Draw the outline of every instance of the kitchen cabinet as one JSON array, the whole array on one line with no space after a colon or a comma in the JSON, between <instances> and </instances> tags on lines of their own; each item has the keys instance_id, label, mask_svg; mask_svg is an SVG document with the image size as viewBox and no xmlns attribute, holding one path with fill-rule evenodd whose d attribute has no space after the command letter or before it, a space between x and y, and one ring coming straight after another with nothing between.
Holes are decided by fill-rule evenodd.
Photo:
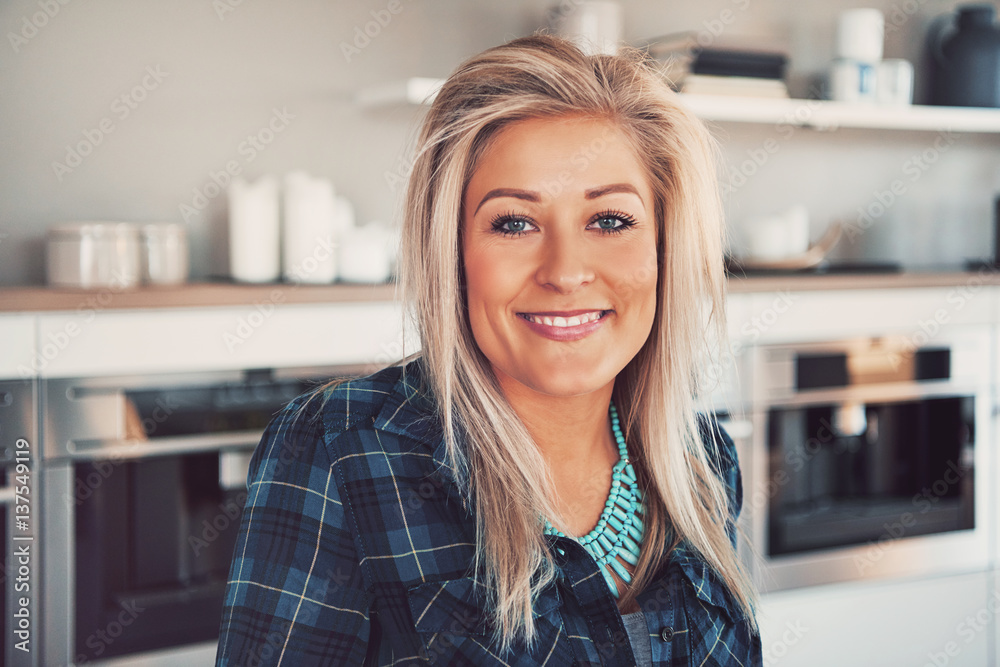
<instances>
[{"instance_id":1,"label":"kitchen cabinet","mask_svg":"<svg viewBox=\"0 0 1000 667\"><path fill-rule=\"evenodd\" d=\"M35 318L29 315L10 315L0 314L0 378L21 378L35 375L30 371L35 355Z\"/></svg>"},{"instance_id":2,"label":"kitchen cabinet","mask_svg":"<svg viewBox=\"0 0 1000 667\"><path fill-rule=\"evenodd\" d=\"M932 579L872 582L803 589L766 595L763 601L760 617L765 663L787 667L874 667L939 665L953 667L979 667L996 663L990 659L995 654L993 625L996 613L988 614L992 575L984 572Z\"/></svg>"}]
</instances>

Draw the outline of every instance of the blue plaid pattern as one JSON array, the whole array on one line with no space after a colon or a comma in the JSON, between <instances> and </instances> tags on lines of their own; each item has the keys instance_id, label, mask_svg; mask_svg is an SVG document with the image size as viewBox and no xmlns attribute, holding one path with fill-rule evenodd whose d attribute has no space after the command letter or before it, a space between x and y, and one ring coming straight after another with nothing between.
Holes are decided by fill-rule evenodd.
<instances>
[{"instance_id":1,"label":"blue plaid pattern","mask_svg":"<svg viewBox=\"0 0 1000 667\"><path fill-rule=\"evenodd\" d=\"M484 589L469 575L475 547L475 521L445 462L444 442L434 406L422 391L418 362L341 384L324 395L298 397L271 422L253 456L248 477L249 491L226 593L216 664L225 666L286 665L634 665L634 657L620 613L591 555L569 538L550 538L560 573L557 582L545 589L533 608L538 635L535 643L502 653L492 643ZM761 645L741 619L735 602L712 571L681 543L637 599L649 629L653 666L761 666ZM733 442L720 430L720 473L728 483L736 519L743 495Z\"/></svg>"}]
</instances>

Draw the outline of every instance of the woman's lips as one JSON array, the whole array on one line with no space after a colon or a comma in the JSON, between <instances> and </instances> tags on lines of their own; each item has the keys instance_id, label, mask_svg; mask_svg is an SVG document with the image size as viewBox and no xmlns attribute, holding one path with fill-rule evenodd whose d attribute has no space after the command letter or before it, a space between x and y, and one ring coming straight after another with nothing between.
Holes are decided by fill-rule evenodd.
<instances>
[{"instance_id":1,"label":"woman's lips","mask_svg":"<svg viewBox=\"0 0 1000 667\"><path fill-rule=\"evenodd\" d=\"M609 310L576 310L572 311L523 312L516 315L533 331L544 337L558 341L572 341L581 339L589 335L602 326L608 315L615 311Z\"/></svg>"}]
</instances>

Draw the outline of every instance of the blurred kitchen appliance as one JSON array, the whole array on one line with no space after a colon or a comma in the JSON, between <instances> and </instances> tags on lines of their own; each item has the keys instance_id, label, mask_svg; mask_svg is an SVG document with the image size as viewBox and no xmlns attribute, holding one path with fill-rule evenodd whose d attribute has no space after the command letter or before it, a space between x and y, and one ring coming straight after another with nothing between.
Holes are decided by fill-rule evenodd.
<instances>
[{"instance_id":1,"label":"blurred kitchen appliance","mask_svg":"<svg viewBox=\"0 0 1000 667\"><path fill-rule=\"evenodd\" d=\"M35 528L38 521L38 503L34 496L38 488L36 481L39 444L36 435L37 413L36 386L34 380L0 380L0 490L0 531L5 545L0 549L2 593L0 597L0 662L11 667L26 667L39 665L41 639L39 595L40 563L38 532ZM21 646L31 649L27 652L17 648L17 644L24 641L25 635L15 634L19 630L25 631L21 622L26 624L28 643Z\"/></svg>"},{"instance_id":2,"label":"blurred kitchen appliance","mask_svg":"<svg viewBox=\"0 0 1000 667\"><path fill-rule=\"evenodd\" d=\"M133 287L139 283L141 262L140 238L138 226L121 222L95 222L67 222L47 229L47 281L50 286L88 289L109 287L119 289Z\"/></svg>"},{"instance_id":3,"label":"blurred kitchen appliance","mask_svg":"<svg viewBox=\"0 0 1000 667\"><path fill-rule=\"evenodd\" d=\"M990 338L987 328L969 327L929 336L924 328L909 336L883 336L840 341L764 346L754 350L754 382L752 470L745 497L753 510L752 542L763 557L760 584L765 591L892 575L922 575L987 567L989 557L987 530L992 514L981 477L988 469L990 434L989 380Z\"/></svg>"},{"instance_id":4,"label":"blurred kitchen appliance","mask_svg":"<svg viewBox=\"0 0 1000 667\"><path fill-rule=\"evenodd\" d=\"M957 18L952 21L950 16L941 17L928 31L927 51L931 69L930 103L936 105L986 107L1000 107L1000 27L995 22L995 8L988 4L958 6Z\"/></svg>"},{"instance_id":5,"label":"blurred kitchen appliance","mask_svg":"<svg viewBox=\"0 0 1000 667\"><path fill-rule=\"evenodd\" d=\"M45 402L43 465L45 572L45 664L79 663L130 655L149 665L158 664L152 651L206 643L213 653L221 618L224 590L246 495L245 479L250 456L270 418L294 397L330 377L358 374L359 369L341 367L123 377L41 380L40 392Z\"/></svg>"}]
</instances>

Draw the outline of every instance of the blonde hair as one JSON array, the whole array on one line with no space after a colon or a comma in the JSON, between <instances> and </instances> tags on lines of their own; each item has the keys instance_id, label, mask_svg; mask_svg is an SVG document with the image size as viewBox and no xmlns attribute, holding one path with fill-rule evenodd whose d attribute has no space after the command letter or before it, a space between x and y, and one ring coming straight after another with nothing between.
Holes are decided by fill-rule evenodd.
<instances>
[{"instance_id":1,"label":"blonde hair","mask_svg":"<svg viewBox=\"0 0 1000 667\"><path fill-rule=\"evenodd\" d=\"M635 279L644 271L657 273L657 312L649 339L616 379L614 395L646 500L646 534L631 586L620 602L624 608L643 590L677 541L686 539L727 586L754 632L755 591L731 545L726 528L730 513L725 486L714 470L717 451L707 452L699 433L695 405L706 357L707 333L725 341L722 213L716 178L716 146L702 123L687 110L641 53L629 50L618 56L587 56L566 40L538 34L492 48L466 61L445 82L424 120L406 194L402 243L401 274L404 294L411 299L422 348L421 363L440 410L449 461L476 509L478 546L474 572L485 577L497 639L507 648L515 638L535 639L532 600L554 577L555 567L542 530L541 516L558 517L546 464L527 430L503 395L489 362L476 345L466 313L461 245L461 201L479 159L501 128L528 118L587 115L612 122L623 130L648 174L658 223L657 266L636 267ZM631 279L614 287L628 291Z\"/></svg>"}]
</instances>

